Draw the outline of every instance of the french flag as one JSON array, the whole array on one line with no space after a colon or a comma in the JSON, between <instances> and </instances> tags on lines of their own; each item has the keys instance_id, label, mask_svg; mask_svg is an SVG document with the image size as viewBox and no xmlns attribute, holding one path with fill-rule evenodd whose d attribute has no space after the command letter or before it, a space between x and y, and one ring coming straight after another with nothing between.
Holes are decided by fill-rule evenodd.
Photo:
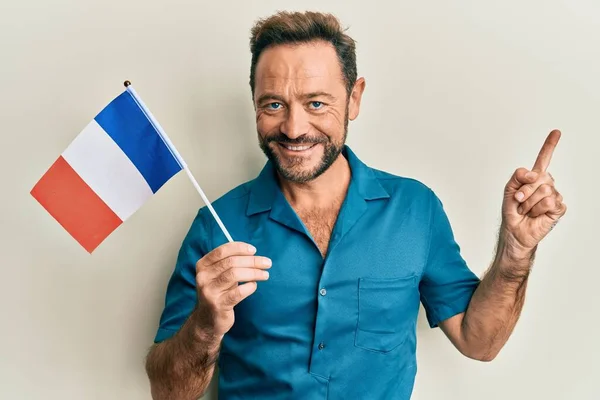
<instances>
[{"instance_id":1,"label":"french flag","mask_svg":"<svg viewBox=\"0 0 600 400\"><path fill-rule=\"evenodd\" d=\"M81 246L91 253L118 227L133 214L172 177L184 168L167 138L160 133L161 129L132 89L128 88L111 102L82 130L33 187L31 194Z\"/></svg>"}]
</instances>

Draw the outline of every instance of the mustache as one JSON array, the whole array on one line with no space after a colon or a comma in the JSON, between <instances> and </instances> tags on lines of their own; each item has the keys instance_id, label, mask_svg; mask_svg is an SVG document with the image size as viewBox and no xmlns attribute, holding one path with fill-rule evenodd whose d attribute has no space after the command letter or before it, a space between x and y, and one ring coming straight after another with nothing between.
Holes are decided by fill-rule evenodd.
<instances>
[{"instance_id":1,"label":"mustache","mask_svg":"<svg viewBox=\"0 0 600 400\"><path fill-rule=\"evenodd\" d=\"M294 139L289 138L288 136L282 133L279 133L269 137L265 138L265 142L268 143L274 142L277 143L283 143L291 145L302 144L310 144L327 143L327 139L320 137L314 137L304 136L304 135Z\"/></svg>"}]
</instances>

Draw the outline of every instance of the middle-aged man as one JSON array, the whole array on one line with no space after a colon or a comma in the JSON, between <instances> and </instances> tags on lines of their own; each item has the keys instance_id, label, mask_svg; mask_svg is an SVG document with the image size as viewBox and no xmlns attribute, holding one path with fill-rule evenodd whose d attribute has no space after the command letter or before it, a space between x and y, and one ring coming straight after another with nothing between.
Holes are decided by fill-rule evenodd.
<instances>
[{"instance_id":1,"label":"middle-aged man","mask_svg":"<svg viewBox=\"0 0 600 400\"><path fill-rule=\"evenodd\" d=\"M218 362L220 399L410 399L416 372L416 322L421 301L431 328L439 326L459 352L475 360L490 361L497 355L513 330L523 305L526 287L537 246L567 210L547 168L561 132L551 131L531 170L520 168L513 173L504 189L499 237L492 265L481 280L472 273L461 256L442 204L431 189L414 179L397 176L370 168L345 144L348 122L357 118L366 80L357 77L354 42L341 28L336 18L323 13L279 13L260 21L252 28L250 81L260 147L269 159L258 178L236 187L213 204L235 241L230 243L205 207L201 208L182 244L167 291L166 302L153 348L149 352L146 366L154 399L196 399L206 391Z\"/></svg>"}]
</instances>

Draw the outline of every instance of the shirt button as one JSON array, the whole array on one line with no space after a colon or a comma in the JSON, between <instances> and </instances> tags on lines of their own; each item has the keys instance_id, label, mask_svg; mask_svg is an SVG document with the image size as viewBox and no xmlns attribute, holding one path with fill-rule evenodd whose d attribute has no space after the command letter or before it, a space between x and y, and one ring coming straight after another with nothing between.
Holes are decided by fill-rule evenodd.
<instances>
[{"instance_id":1,"label":"shirt button","mask_svg":"<svg viewBox=\"0 0 600 400\"><path fill-rule=\"evenodd\" d=\"M321 288L319 292L322 296L325 296L327 292L325 288Z\"/></svg>"},{"instance_id":2,"label":"shirt button","mask_svg":"<svg viewBox=\"0 0 600 400\"><path fill-rule=\"evenodd\" d=\"M319 350L323 350L325 346L323 342L321 342L318 346L318 348Z\"/></svg>"}]
</instances>

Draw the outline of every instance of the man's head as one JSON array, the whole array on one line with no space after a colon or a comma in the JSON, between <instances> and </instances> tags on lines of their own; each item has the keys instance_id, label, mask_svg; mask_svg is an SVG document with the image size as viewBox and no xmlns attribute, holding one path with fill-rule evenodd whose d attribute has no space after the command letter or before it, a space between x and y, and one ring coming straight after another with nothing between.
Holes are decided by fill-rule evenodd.
<instances>
[{"instance_id":1,"label":"man's head","mask_svg":"<svg viewBox=\"0 0 600 400\"><path fill-rule=\"evenodd\" d=\"M256 114L257 128L261 148L285 179L296 182L306 182L319 176L336 160L343 148L346 139L348 120L353 120L358 116L361 97L365 86L364 79L357 79L355 47L354 40L344 33L338 20L333 15L310 12L302 13L281 12L259 22L252 28L251 41L252 60L250 82Z\"/></svg>"}]
</instances>

